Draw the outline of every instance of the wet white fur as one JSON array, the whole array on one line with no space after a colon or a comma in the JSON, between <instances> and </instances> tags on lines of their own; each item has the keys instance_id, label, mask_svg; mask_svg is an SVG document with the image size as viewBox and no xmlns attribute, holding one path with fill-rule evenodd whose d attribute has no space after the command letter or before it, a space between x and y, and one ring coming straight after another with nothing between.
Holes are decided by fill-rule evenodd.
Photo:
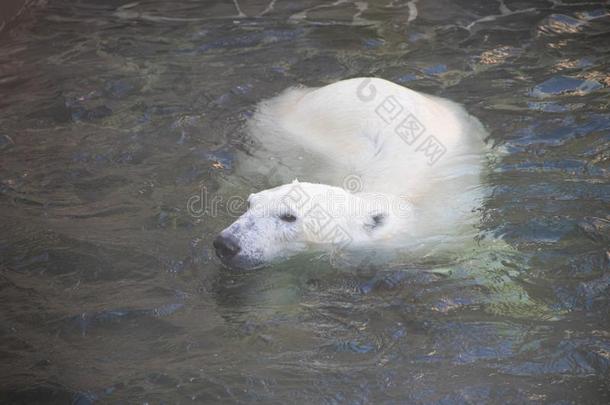
<instances>
[{"instance_id":1,"label":"wet white fur","mask_svg":"<svg viewBox=\"0 0 610 405\"><path fill-rule=\"evenodd\" d=\"M356 215L350 212L335 215L333 219L348 231L352 241L348 247L391 245L414 251L423 244L436 245L469 234L477 218L473 212L483 195L481 181L484 159L488 149L483 140L486 134L479 121L454 102L416 92L382 79L357 78L338 82L319 88L290 88L274 98L261 102L248 124L249 133L260 147L254 153L240 158L239 169L246 177L260 174L268 177L270 182L285 185L250 195L251 208L224 232L238 239L244 255L266 263L280 256L287 256L329 242L317 240L300 220L312 206L288 207L283 203L295 185L290 183L295 177L306 183L299 183L310 197L341 193L355 205L363 205L382 194L389 200L399 200L408 205L407 215L385 212L383 226L373 229L366 225L373 213L363 210ZM425 127L425 132L410 146L395 131L396 124L410 113ZM417 147L432 134L447 150L435 164ZM404 109L399 117L389 123L384 121L381 104L389 98ZM355 195L340 189L348 176L361 188ZM279 219L280 211L288 208L299 220L289 224ZM328 212L334 211L336 199L320 197L318 203Z\"/></svg>"}]
</instances>

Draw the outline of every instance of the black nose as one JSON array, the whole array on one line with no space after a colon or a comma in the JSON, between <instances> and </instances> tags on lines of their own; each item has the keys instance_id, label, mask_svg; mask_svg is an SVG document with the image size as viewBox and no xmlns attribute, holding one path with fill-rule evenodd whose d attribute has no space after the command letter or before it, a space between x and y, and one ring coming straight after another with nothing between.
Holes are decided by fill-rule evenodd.
<instances>
[{"instance_id":1,"label":"black nose","mask_svg":"<svg viewBox=\"0 0 610 405\"><path fill-rule=\"evenodd\" d=\"M226 236L219 234L212 243L216 251L216 254L222 259L229 259L234 256L241 250L238 243L234 238L230 236Z\"/></svg>"}]
</instances>

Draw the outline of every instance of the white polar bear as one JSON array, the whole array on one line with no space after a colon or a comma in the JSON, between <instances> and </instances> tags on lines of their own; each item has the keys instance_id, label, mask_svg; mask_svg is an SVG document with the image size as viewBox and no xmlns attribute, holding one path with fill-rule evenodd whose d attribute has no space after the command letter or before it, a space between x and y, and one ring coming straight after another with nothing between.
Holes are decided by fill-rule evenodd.
<instances>
[{"instance_id":1,"label":"white polar bear","mask_svg":"<svg viewBox=\"0 0 610 405\"><path fill-rule=\"evenodd\" d=\"M389 248L421 254L472 235L472 229L483 194L481 176L488 148L483 140L486 134L479 121L453 102L413 91L385 80L374 78L356 78L317 88L290 88L274 98L260 103L248 124L249 133L261 148L239 158L239 170L246 176L262 175L279 184L286 184L250 195L248 211L217 236L213 244L221 261L230 267L255 268L280 258L313 249L359 252ZM295 178L305 179L312 182L288 182Z\"/></svg>"}]
</instances>

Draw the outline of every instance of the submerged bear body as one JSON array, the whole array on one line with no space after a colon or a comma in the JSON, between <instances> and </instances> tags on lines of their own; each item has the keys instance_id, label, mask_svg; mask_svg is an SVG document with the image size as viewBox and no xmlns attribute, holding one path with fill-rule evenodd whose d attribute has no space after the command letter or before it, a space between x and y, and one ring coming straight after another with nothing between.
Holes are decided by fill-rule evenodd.
<instances>
[{"instance_id":1,"label":"submerged bear body","mask_svg":"<svg viewBox=\"0 0 610 405\"><path fill-rule=\"evenodd\" d=\"M217 253L224 263L236 267L254 267L307 250L340 249L345 252L387 248L424 255L426 245L450 244L470 233L476 218L473 210L479 206L484 195L481 179L486 155L489 151L484 141L485 132L481 124L456 103L416 92L382 79L359 78L342 81L320 88L290 88L274 98L261 102L248 124L249 135L259 144L259 149L239 159L239 169L244 176L266 175L272 177L270 181L281 186L250 195L250 209L233 224L221 232L215 242ZM292 182L296 177L302 182Z\"/></svg>"}]
</instances>

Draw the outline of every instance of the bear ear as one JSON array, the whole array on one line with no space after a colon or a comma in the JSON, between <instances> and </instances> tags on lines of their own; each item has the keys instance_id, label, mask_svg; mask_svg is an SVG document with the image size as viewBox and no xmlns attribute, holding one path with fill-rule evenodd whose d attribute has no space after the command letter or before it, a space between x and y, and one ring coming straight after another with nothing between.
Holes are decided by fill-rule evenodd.
<instances>
[{"instance_id":1,"label":"bear ear","mask_svg":"<svg viewBox=\"0 0 610 405\"><path fill-rule=\"evenodd\" d=\"M299 183L298 179L295 178L292 183L293 184L298 184Z\"/></svg>"},{"instance_id":2,"label":"bear ear","mask_svg":"<svg viewBox=\"0 0 610 405\"><path fill-rule=\"evenodd\" d=\"M258 200L259 202L261 198L260 193L252 193L248 196L247 201L247 207L249 208L257 203Z\"/></svg>"}]
</instances>

